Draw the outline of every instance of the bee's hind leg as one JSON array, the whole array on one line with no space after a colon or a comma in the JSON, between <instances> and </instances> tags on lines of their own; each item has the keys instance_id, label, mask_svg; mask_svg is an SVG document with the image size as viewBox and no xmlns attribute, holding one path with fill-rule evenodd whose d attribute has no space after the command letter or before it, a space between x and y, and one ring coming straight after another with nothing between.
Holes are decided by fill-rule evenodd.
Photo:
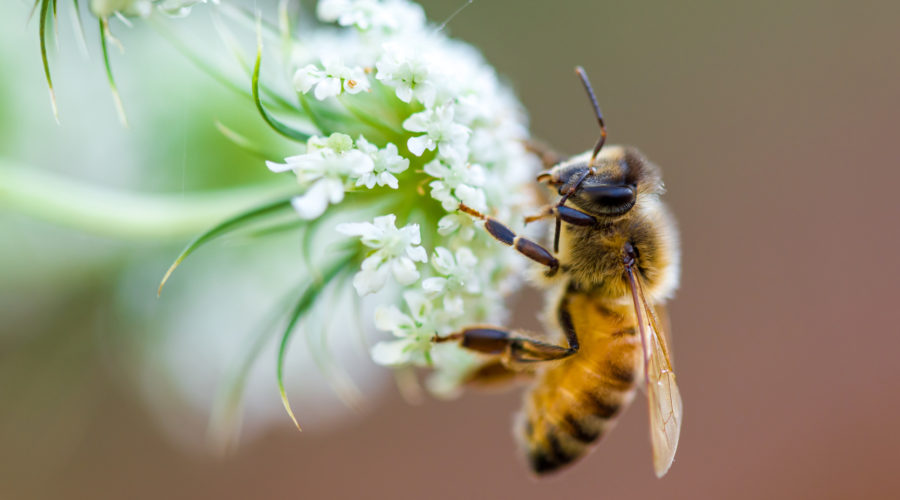
<instances>
[{"instance_id":1,"label":"bee's hind leg","mask_svg":"<svg viewBox=\"0 0 900 500\"><path fill-rule=\"evenodd\" d=\"M534 373L533 364L520 364L516 366L510 366L498 357L487 359L465 376L463 383L471 387L482 389L501 389L510 387L512 382L530 379Z\"/></svg>"}]
</instances>

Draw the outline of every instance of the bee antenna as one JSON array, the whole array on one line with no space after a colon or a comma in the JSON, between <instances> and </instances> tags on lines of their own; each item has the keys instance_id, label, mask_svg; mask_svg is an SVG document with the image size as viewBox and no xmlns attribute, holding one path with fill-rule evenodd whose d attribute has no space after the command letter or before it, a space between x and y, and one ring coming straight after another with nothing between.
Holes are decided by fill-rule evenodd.
<instances>
[{"instance_id":1,"label":"bee antenna","mask_svg":"<svg viewBox=\"0 0 900 500\"><path fill-rule=\"evenodd\" d=\"M595 112L601 131L601 135L593 150L593 151L589 164L592 165L595 159L605 142L607 135L605 124L600 108L593 90L588 78L584 70L581 66L576 66L575 71L581 80L584 86L594 108Z\"/></svg>"}]
</instances>

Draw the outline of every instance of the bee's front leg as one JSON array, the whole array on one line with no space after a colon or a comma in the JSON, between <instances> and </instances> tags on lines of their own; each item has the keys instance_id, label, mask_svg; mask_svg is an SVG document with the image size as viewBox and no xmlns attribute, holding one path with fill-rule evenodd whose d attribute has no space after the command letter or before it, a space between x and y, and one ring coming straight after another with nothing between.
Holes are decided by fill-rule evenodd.
<instances>
[{"instance_id":1,"label":"bee's front leg","mask_svg":"<svg viewBox=\"0 0 900 500\"><path fill-rule=\"evenodd\" d=\"M463 204L459 204L459 210L484 221L484 227L490 235L502 243L512 247L523 255L536 262L548 267L547 275L551 276L555 275L559 268L559 262L550 251L532 240L516 235L510 228L492 217L487 216Z\"/></svg>"}]
</instances>

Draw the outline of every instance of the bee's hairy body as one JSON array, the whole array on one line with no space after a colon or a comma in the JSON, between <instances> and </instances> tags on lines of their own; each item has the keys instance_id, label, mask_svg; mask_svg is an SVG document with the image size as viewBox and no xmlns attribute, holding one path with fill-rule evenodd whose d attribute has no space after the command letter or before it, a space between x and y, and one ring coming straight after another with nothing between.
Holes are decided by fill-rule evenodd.
<instances>
[{"instance_id":1,"label":"bee's hairy body","mask_svg":"<svg viewBox=\"0 0 900 500\"><path fill-rule=\"evenodd\" d=\"M569 357L540 364L535 370L536 380L526 396L522 414L518 418L516 432L525 448L531 467L538 473L550 472L580 457L599 439L634 396L635 389L642 379L641 344L623 262L626 243L630 243L638 255L637 268L648 286L648 294L658 306L673 292L678 280L678 242L674 224L668 211L657 197L663 192L657 168L649 164L633 149L609 147L596 160L599 175L614 178L630 167L633 175L640 175L634 207L622 215L604 221L600 227L587 228L563 223L558 256L559 272L551 278L540 278L549 289L547 309L544 318L548 332L564 332L566 328L574 328L580 343L578 351ZM557 166L551 172L562 178L586 163L587 155L582 155Z\"/></svg>"},{"instance_id":2,"label":"bee's hairy body","mask_svg":"<svg viewBox=\"0 0 900 500\"><path fill-rule=\"evenodd\" d=\"M533 470L540 474L553 471L581 457L601 437L624 407L633 399L636 386L643 381L647 392L654 469L659 478L670 469L678 445L683 408L668 350L668 340L659 317L664 302L677 287L679 278L679 245L674 221L659 197L664 191L660 171L635 149L621 146L604 148L607 131L596 98L582 68L575 68L591 100L602 133L593 150L560 162L538 175L537 180L555 189L561 198L524 221L554 218L552 250L517 234L505 224L462 203L459 210L483 221L486 232L540 266L535 279L547 290L546 333L541 339L502 327L476 325L448 335L435 335L433 342L459 341L461 347L490 356L469 376L472 383L489 384L510 380L520 374L534 378L515 428ZM549 167L555 155L532 145Z\"/></svg>"}]
</instances>

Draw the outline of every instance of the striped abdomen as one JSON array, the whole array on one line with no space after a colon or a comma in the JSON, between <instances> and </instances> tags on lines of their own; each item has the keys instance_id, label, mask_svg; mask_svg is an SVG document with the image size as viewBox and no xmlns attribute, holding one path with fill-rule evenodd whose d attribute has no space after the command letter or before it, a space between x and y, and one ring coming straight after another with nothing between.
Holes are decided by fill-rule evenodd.
<instances>
[{"instance_id":1,"label":"striped abdomen","mask_svg":"<svg viewBox=\"0 0 900 500\"><path fill-rule=\"evenodd\" d=\"M532 468L537 473L551 472L579 458L599 439L610 426L612 421L632 399L642 364L640 340L634 329L633 313L629 308L611 305L581 294L568 294L559 306L567 309L560 314L561 324L570 319L582 346L576 355L551 364L540 371L535 386L527 393L523 412L519 417L517 432L522 440Z\"/></svg>"}]
</instances>

